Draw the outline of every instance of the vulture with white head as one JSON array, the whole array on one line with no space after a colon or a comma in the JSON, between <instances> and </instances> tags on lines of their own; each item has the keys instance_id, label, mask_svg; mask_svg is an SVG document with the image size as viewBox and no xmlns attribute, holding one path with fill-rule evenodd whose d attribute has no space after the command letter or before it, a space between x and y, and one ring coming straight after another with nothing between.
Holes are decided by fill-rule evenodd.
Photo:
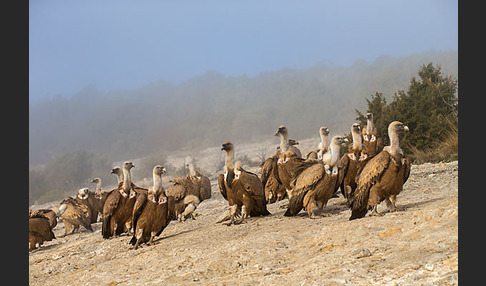
<instances>
[{"instance_id":1,"label":"vulture with white head","mask_svg":"<svg viewBox=\"0 0 486 286\"><path fill-rule=\"evenodd\" d=\"M234 145L228 141L224 143L223 142L221 150L226 151L225 169L225 173L218 176L218 181L222 193L228 202L230 210L230 221L228 225L242 223L246 217L264 216L270 214L266 207L265 195L261 181L257 175L243 169L239 161L233 164L234 152ZM238 220L236 219L241 211L241 216Z\"/></svg>"},{"instance_id":2,"label":"vulture with white head","mask_svg":"<svg viewBox=\"0 0 486 286\"><path fill-rule=\"evenodd\" d=\"M100 212L99 205L100 207L100 200L96 197L95 193L91 192L88 188L81 188L80 190L79 188L77 195L77 199L80 203L84 204L88 207L89 211L90 222L92 223L96 223L98 219L98 215Z\"/></svg>"},{"instance_id":3,"label":"vulture with white head","mask_svg":"<svg viewBox=\"0 0 486 286\"><path fill-rule=\"evenodd\" d=\"M346 199L353 194L357 186L356 181L356 176L367 161L368 156L363 151L362 137L361 128L359 123L353 123L351 127L352 144L349 148L348 152L344 154L341 158L341 164L344 175L343 181L340 185L341 193Z\"/></svg>"},{"instance_id":4,"label":"vulture with white head","mask_svg":"<svg viewBox=\"0 0 486 286\"><path fill-rule=\"evenodd\" d=\"M330 131L329 130L326 126L322 126L319 130L319 134L321 138L321 142L319 142L317 150L312 151L307 154L307 159L317 159L321 160L324 153L325 154L328 150L328 135Z\"/></svg>"},{"instance_id":5,"label":"vulture with white head","mask_svg":"<svg viewBox=\"0 0 486 286\"><path fill-rule=\"evenodd\" d=\"M109 238L112 236L116 236L122 233L129 232L131 228L131 222L133 214L133 209L136 200L140 193L143 194L149 190L141 188L132 183L130 170L136 166L130 161L125 161L122 168L123 176L123 180L108 196L103 207L102 230L103 238Z\"/></svg>"},{"instance_id":6,"label":"vulture with white head","mask_svg":"<svg viewBox=\"0 0 486 286\"><path fill-rule=\"evenodd\" d=\"M365 153L367 154L368 158L371 158L378 154L382 150L384 146L382 138L378 137L377 134L376 129L374 125L373 114L368 112L366 116L367 118L367 125L363 128L362 132L363 138L363 148Z\"/></svg>"},{"instance_id":7,"label":"vulture with white head","mask_svg":"<svg viewBox=\"0 0 486 286\"><path fill-rule=\"evenodd\" d=\"M156 165L153 169L153 184L148 191L147 199L138 212L134 213L133 220L133 235L130 243L136 250L141 243L145 243L149 245L153 243L153 239L161 233L169 223L171 219L171 213L169 201L165 193L165 191L162 185L162 176L167 170L161 165Z\"/></svg>"},{"instance_id":8,"label":"vulture with white head","mask_svg":"<svg viewBox=\"0 0 486 286\"><path fill-rule=\"evenodd\" d=\"M340 165L340 146L348 140L342 136L334 136L331 141L327 154L330 154L330 158L327 162L323 159L302 171L297 177L295 181L295 186L292 193L285 216L294 216L304 208L307 212L310 218L313 216L316 206L320 212L326 205L328 201L333 195L343 178L343 174Z\"/></svg>"},{"instance_id":9,"label":"vulture with white head","mask_svg":"<svg viewBox=\"0 0 486 286\"><path fill-rule=\"evenodd\" d=\"M372 209L372 215L378 215L377 206L381 201L386 200L389 211L396 211L395 203L396 197L403 189L403 185L407 180L410 174L411 162L408 156L405 156L399 145L399 133L403 131L408 131L409 127L398 121L394 121L389 124L388 130L388 134L390 141L390 145L383 148L381 152L368 161L361 171L357 180L357 187L354 195L349 197L349 205L352 211L351 220L361 218L365 216L368 210Z\"/></svg>"},{"instance_id":10,"label":"vulture with white head","mask_svg":"<svg viewBox=\"0 0 486 286\"><path fill-rule=\"evenodd\" d=\"M286 126L282 125L276 130L275 136L280 136L280 153L277 160L277 168L273 168L274 174L279 183L285 187L289 199L291 198L292 194L291 190L294 188L295 180L300 173L307 168L313 165L318 163L320 161L314 160L305 160L297 155L294 149L290 148L288 144L288 130Z\"/></svg>"}]
</instances>

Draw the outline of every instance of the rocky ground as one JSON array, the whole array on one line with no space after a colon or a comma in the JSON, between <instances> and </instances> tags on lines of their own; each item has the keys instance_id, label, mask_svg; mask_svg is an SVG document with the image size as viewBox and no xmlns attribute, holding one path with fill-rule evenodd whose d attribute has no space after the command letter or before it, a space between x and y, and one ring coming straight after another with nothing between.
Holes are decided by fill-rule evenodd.
<instances>
[{"instance_id":1,"label":"rocky ground","mask_svg":"<svg viewBox=\"0 0 486 286\"><path fill-rule=\"evenodd\" d=\"M64 230L62 221L54 229L57 239L46 243L40 248L29 253L29 285L274 285L458 285L458 161L447 163L413 165L410 176L397 200L397 206L402 210L392 213L387 212L384 202L378 208L384 215L349 221L350 212L341 197L330 200L323 216L310 219L302 211L297 217L283 217L287 200L269 206L270 216L249 219L241 225L227 226L215 222L227 211L227 204L219 193L216 180L212 175L212 198L202 202L197 210L198 219L182 222L172 221L152 246L144 245L135 251L129 245L130 236L126 235L106 240L100 235L101 223L93 224L94 233L84 229L79 233L62 237Z\"/></svg>"}]
</instances>

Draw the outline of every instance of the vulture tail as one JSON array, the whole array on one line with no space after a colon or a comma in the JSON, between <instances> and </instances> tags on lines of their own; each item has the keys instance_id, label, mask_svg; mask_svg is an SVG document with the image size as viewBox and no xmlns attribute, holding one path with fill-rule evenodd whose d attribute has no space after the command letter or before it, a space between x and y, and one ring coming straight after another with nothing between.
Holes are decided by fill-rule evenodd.
<instances>
[{"instance_id":1,"label":"vulture tail","mask_svg":"<svg viewBox=\"0 0 486 286\"><path fill-rule=\"evenodd\" d=\"M284 214L284 216L295 216L303 207L303 200L306 193L306 192L301 191L299 194L292 196L292 197L289 201L288 208L287 206L287 210Z\"/></svg>"}]
</instances>

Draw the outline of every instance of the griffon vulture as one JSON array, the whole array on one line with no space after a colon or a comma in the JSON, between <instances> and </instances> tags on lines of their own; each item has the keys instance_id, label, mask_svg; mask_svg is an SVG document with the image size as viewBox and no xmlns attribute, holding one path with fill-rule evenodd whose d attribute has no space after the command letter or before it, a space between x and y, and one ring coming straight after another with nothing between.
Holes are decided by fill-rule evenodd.
<instances>
[{"instance_id":1,"label":"griffon vulture","mask_svg":"<svg viewBox=\"0 0 486 286\"><path fill-rule=\"evenodd\" d=\"M325 154L328 150L328 138L329 130L327 127L323 126L324 127L320 127L319 132L320 138L321 136L321 141L318 145L318 149L310 152L307 155L307 159L316 159L321 160L324 153Z\"/></svg>"},{"instance_id":2,"label":"griffon vulture","mask_svg":"<svg viewBox=\"0 0 486 286\"><path fill-rule=\"evenodd\" d=\"M342 179L343 175L339 167L340 161L340 145L348 140L344 137L340 136L334 136L331 141L329 148L330 159L326 162L323 157L318 163L311 166L302 171L297 177L295 181L295 186L292 193L285 216L294 216L303 208L306 210L310 218L313 216L316 206L320 212L326 205L329 199L332 198Z\"/></svg>"},{"instance_id":3,"label":"griffon vulture","mask_svg":"<svg viewBox=\"0 0 486 286\"><path fill-rule=\"evenodd\" d=\"M344 154L341 158L341 163L342 169L344 176L342 183L340 185L341 193L347 200L349 196L353 194L357 186L356 181L356 177L358 173L367 161L367 155L363 151L362 136L361 129L359 123L353 123L351 127L352 144L349 148L348 152Z\"/></svg>"},{"instance_id":4,"label":"griffon vulture","mask_svg":"<svg viewBox=\"0 0 486 286\"><path fill-rule=\"evenodd\" d=\"M97 177L93 179L92 180L91 182L96 184L95 191L95 196L98 200L98 203L99 215L101 219L104 203L109 193L109 191L102 189L101 185L102 183L101 179L98 177ZM113 170L112 168L112 172L113 174Z\"/></svg>"},{"instance_id":5,"label":"griffon vulture","mask_svg":"<svg viewBox=\"0 0 486 286\"><path fill-rule=\"evenodd\" d=\"M403 190L403 185L407 180L410 174L411 162L408 156L404 156L403 152L399 145L399 138L398 134L402 131L409 131L408 127L398 121L394 121L389 124L388 130L388 134L390 141L390 146L386 146L381 152L371 159L366 164L362 169L357 180L357 188L353 196L349 198L349 205L352 211L351 220L364 217L368 210L372 209L372 215L378 215L377 206L381 201L385 200L390 211L396 210L395 202L397 195Z\"/></svg>"},{"instance_id":6,"label":"griffon vulture","mask_svg":"<svg viewBox=\"0 0 486 286\"><path fill-rule=\"evenodd\" d=\"M373 120L373 114L371 113L367 113L367 124L363 129L362 133L363 135L363 148L365 153L367 154L368 158L371 158L378 154L383 148L384 147L382 139L376 135L376 131Z\"/></svg>"},{"instance_id":7,"label":"griffon vulture","mask_svg":"<svg viewBox=\"0 0 486 286\"><path fill-rule=\"evenodd\" d=\"M290 148L288 144L288 131L287 127L282 125L276 130L275 136L280 136L280 153L278 157L277 164L277 168L273 168L274 174L279 183L283 185L286 189L289 200L292 195L291 189L292 190L294 186L295 180L300 173L307 168L317 163L317 160L305 160L301 158L296 154L294 149Z\"/></svg>"},{"instance_id":8,"label":"griffon vulture","mask_svg":"<svg viewBox=\"0 0 486 286\"><path fill-rule=\"evenodd\" d=\"M96 196L95 193L91 192L88 188L81 188L80 190L79 188L77 195L77 199L80 203L84 204L88 207L89 211L90 222L92 223L96 223L98 219L98 215L100 211L99 207L100 201Z\"/></svg>"},{"instance_id":9,"label":"griffon vulture","mask_svg":"<svg viewBox=\"0 0 486 286\"><path fill-rule=\"evenodd\" d=\"M91 232L93 231L91 224L91 220L89 207L85 204L80 201L80 199L68 197L60 202L58 206L59 210L63 210L60 216L64 223L65 232L64 235L72 234L80 229L80 226L82 226Z\"/></svg>"},{"instance_id":10,"label":"griffon vulture","mask_svg":"<svg viewBox=\"0 0 486 286\"><path fill-rule=\"evenodd\" d=\"M131 222L133 214L133 208L136 200L140 193L146 192L147 190L136 186L132 183L131 178L130 169L136 166L130 161L125 161L123 164L123 180L108 196L103 207L102 232L103 238L107 238L118 235L125 232L129 232L131 228Z\"/></svg>"},{"instance_id":11,"label":"griffon vulture","mask_svg":"<svg viewBox=\"0 0 486 286\"><path fill-rule=\"evenodd\" d=\"M45 214L49 212L45 212L41 211L37 211L29 212L29 251L36 249L42 245L46 241L50 241L56 238L53 230L52 223L49 218Z\"/></svg>"},{"instance_id":12,"label":"griffon vulture","mask_svg":"<svg viewBox=\"0 0 486 286\"><path fill-rule=\"evenodd\" d=\"M171 214L169 206L169 201L162 185L162 175L167 171L162 165L156 165L153 169L153 185L149 188L146 202L140 210L140 212L134 214L133 221L133 236L130 242L136 250L141 243L152 244L154 237L158 236L169 223L171 219Z\"/></svg>"},{"instance_id":13,"label":"griffon vulture","mask_svg":"<svg viewBox=\"0 0 486 286\"><path fill-rule=\"evenodd\" d=\"M239 161L233 164L234 152L234 145L230 142L224 142L221 149L226 152L225 172L222 178L220 174L218 179L220 186L223 185L223 186L230 209L230 221L228 225L241 223L249 216L262 216L270 214L266 207L265 196L262 184L260 180L256 174L247 171L242 168ZM237 220L236 219L241 210L241 218Z\"/></svg>"}]
</instances>

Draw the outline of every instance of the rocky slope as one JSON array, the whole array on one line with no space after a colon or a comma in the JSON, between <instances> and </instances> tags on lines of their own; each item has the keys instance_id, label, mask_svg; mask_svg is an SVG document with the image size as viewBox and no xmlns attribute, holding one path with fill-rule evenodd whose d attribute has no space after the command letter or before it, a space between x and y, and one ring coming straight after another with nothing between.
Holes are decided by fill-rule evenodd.
<instances>
[{"instance_id":1,"label":"rocky slope","mask_svg":"<svg viewBox=\"0 0 486 286\"><path fill-rule=\"evenodd\" d=\"M212 178L212 198L202 202L197 210L198 218L184 222L172 221L156 241L155 245L144 245L136 251L129 246L130 235L105 240L100 236L101 223L93 224L94 233L82 229L81 233L60 237L64 233L63 222L59 223L54 230L58 238L29 253L29 285L273 285L458 285L458 161L448 163L413 165L410 176L397 200L398 212L388 213L384 202L378 208L384 215L349 221L350 211L346 208L343 197L330 200L323 216L310 219L302 212L297 217L283 217L287 200L269 206L270 216L249 219L243 224L229 227L215 222L227 211L227 204L219 193L216 180Z\"/></svg>"}]
</instances>

